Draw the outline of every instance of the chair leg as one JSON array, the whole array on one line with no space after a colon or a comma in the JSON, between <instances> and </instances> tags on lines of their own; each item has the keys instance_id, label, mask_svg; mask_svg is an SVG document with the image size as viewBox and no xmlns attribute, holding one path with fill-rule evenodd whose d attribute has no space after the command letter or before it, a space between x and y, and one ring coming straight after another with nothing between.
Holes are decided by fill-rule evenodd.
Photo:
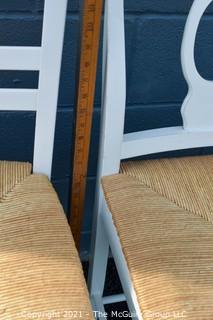
<instances>
[{"instance_id":1,"label":"chair leg","mask_svg":"<svg viewBox=\"0 0 213 320\"><path fill-rule=\"evenodd\" d=\"M128 306L134 320L143 320L143 319L137 299L136 292L135 292L129 272L126 260L125 259L117 232L113 222L111 214L107 206L106 201L104 204L104 214L102 215L102 219L107 235L112 253L122 285Z\"/></svg>"},{"instance_id":2,"label":"chair leg","mask_svg":"<svg viewBox=\"0 0 213 320\"><path fill-rule=\"evenodd\" d=\"M106 273L107 266L109 251L109 243L107 239L105 231L103 226L100 211L97 217L95 232L93 232L92 247L91 257L89 269L88 284L92 303L96 318L102 319L106 319L105 315L105 311L103 301L103 295Z\"/></svg>"}]
</instances>

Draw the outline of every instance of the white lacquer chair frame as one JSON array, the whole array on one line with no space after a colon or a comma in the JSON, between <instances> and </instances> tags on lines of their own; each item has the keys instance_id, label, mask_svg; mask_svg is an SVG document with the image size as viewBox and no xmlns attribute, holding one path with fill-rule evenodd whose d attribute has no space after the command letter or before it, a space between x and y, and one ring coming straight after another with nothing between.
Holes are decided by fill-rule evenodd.
<instances>
[{"instance_id":1,"label":"white lacquer chair frame","mask_svg":"<svg viewBox=\"0 0 213 320\"><path fill-rule=\"evenodd\" d=\"M213 83L202 78L196 68L194 56L194 49L197 31L201 17L212 0L194 0L186 24L182 43L181 58L183 72L189 88L187 96L183 103L181 111L184 126L143 131L128 134L124 134L124 126L126 91L125 35L124 30L124 15L123 0L105 0L104 36L103 53L102 105L101 128L100 146L96 193L91 258L89 274L89 284L91 297L94 309L100 311L99 318L104 320L104 304L118 301L127 300L130 311L135 314L135 319L142 319L137 299L116 229L113 223L112 216L107 206L100 183L101 177L118 173L121 160L159 152L213 146ZM109 250L109 246L115 261L123 288L124 295L103 297L103 293Z\"/></svg>"},{"instance_id":2,"label":"white lacquer chair frame","mask_svg":"<svg viewBox=\"0 0 213 320\"><path fill-rule=\"evenodd\" d=\"M40 47L24 47L20 46L12 47L13 46L0 47L0 70L24 70L39 71L39 78L38 89L0 89L0 110L32 111L36 112L35 138L34 149L33 172L40 173L47 175L50 179L51 174L53 151L58 94L64 34L64 29L66 16L67 0L45 0L42 34L42 42Z\"/></svg>"}]
</instances>

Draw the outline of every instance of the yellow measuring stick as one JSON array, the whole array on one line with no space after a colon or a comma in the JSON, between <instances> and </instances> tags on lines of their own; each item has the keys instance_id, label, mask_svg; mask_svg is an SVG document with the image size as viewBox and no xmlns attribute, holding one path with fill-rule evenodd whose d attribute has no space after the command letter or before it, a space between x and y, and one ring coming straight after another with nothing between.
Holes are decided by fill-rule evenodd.
<instances>
[{"instance_id":1,"label":"yellow measuring stick","mask_svg":"<svg viewBox=\"0 0 213 320\"><path fill-rule=\"evenodd\" d=\"M87 171L89 152L91 132L93 109L95 90L96 77L98 54L100 33L100 29L102 12L103 0L84 0L82 16L81 39L79 75L77 95L76 117L75 136L72 182L71 189L71 204L69 218L73 235L78 249L80 246L80 234L82 226L83 218Z\"/></svg>"}]
</instances>

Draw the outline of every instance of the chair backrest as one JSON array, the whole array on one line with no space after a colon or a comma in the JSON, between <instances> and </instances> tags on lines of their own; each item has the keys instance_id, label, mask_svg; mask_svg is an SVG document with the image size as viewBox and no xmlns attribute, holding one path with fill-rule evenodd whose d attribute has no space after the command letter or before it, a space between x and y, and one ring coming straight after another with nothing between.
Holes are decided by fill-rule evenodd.
<instances>
[{"instance_id":1,"label":"chair backrest","mask_svg":"<svg viewBox=\"0 0 213 320\"><path fill-rule=\"evenodd\" d=\"M183 122L183 126L149 130L127 134L124 134L124 123L126 94L125 47L124 22L124 7L123 0L106 0L105 5L104 39L103 56L103 82L102 105L101 136L100 145L99 168L98 173L99 177L119 172L120 160L150 154L167 151L200 147L213 146L213 82L203 79L198 72L195 65L194 50L196 35L201 17L212 0L194 0L193 4L186 23L182 44L181 57L183 72L189 87L188 94L183 103L181 111Z\"/></svg>"},{"instance_id":2,"label":"chair backrest","mask_svg":"<svg viewBox=\"0 0 213 320\"><path fill-rule=\"evenodd\" d=\"M0 47L0 70L28 70L39 71L39 78L38 89L0 89L0 110L36 111L36 116L33 170L36 172L46 174L49 178L51 174L55 125L57 106L58 92L63 42L64 29L66 13L67 0L45 0L43 21L42 42L40 47Z\"/></svg>"}]
</instances>

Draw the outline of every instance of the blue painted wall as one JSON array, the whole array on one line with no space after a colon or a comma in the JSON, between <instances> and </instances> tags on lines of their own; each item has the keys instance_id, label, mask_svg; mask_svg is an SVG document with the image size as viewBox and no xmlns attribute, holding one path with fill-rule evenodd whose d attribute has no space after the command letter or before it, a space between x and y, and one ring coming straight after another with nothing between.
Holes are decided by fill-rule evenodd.
<instances>
[{"instance_id":1,"label":"blue painted wall","mask_svg":"<svg viewBox=\"0 0 213 320\"><path fill-rule=\"evenodd\" d=\"M125 128L126 132L181 124L180 109L181 103L187 91L180 64L180 44L186 17L193 0L125 0L126 40L127 64L127 107ZM75 84L75 74L79 20L78 12L80 0L69 0L69 6L66 27L65 41L58 110L52 180L66 212L68 208L68 201L71 169L70 171L73 127L73 115ZM42 13L43 3L39 0L0 0L0 45L39 45L41 40ZM35 115L31 113L0 112L0 159L32 161L33 135L35 120ZM82 233L83 239L82 251L87 252L89 247L96 168L98 144L100 111L100 92L101 66L99 62L98 75L98 84L96 92L93 129L89 166L84 228ZM211 5L201 23L198 34L195 54L198 69L203 76L209 79L213 79L213 5ZM0 87L36 88L38 80L38 73L28 72L0 71ZM174 154L197 154L211 152L211 149L197 149Z\"/></svg>"}]
</instances>

